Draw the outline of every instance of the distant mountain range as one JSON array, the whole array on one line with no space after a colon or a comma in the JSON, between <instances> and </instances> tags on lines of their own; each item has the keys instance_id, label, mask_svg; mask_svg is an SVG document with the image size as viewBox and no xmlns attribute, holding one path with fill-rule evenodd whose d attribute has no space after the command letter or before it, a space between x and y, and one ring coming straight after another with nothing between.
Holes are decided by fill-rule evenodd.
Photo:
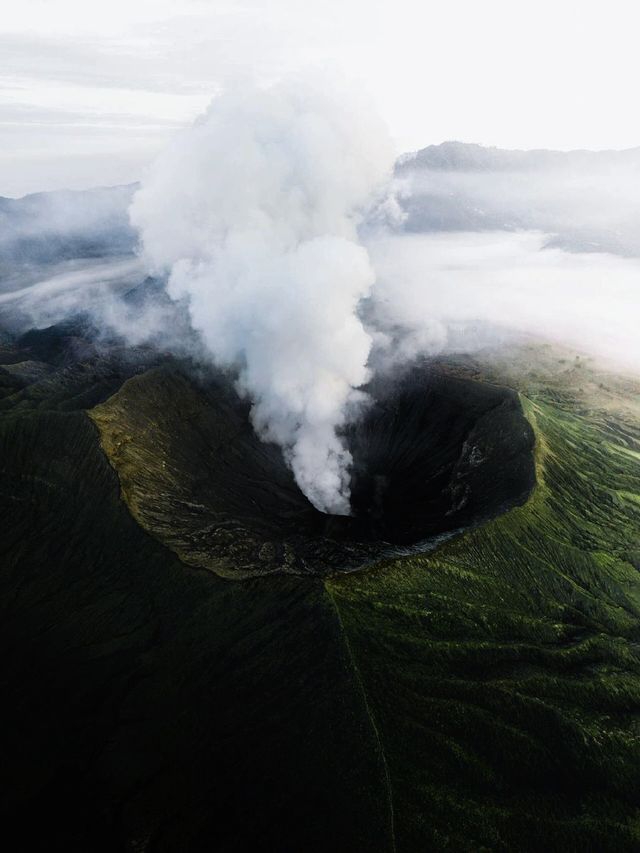
<instances>
[{"instance_id":1,"label":"distant mountain range","mask_svg":"<svg viewBox=\"0 0 640 853\"><path fill-rule=\"evenodd\" d=\"M457 142L444 142L401 157L396 168L400 202L405 213L404 229L410 232L512 230L539 230L549 234L549 244L573 251L602 251L627 256L640 256L640 148L617 151L514 151Z\"/></svg>"},{"instance_id":2,"label":"distant mountain range","mask_svg":"<svg viewBox=\"0 0 640 853\"><path fill-rule=\"evenodd\" d=\"M605 168L640 169L640 147L622 150L591 151L587 150L558 151L545 149L523 150L512 150L455 141L446 141L441 144L428 146L415 152L407 153L399 158L397 168L399 174L412 170L419 169L484 172L489 171L539 171L551 169L564 170L589 170L597 172Z\"/></svg>"}]
</instances>

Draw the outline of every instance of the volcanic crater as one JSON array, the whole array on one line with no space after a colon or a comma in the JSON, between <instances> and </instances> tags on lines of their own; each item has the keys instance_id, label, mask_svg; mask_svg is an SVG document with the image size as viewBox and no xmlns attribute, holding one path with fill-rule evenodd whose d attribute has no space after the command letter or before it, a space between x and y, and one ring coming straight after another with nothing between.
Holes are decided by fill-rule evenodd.
<instances>
[{"instance_id":1,"label":"volcanic crater","mask_svg":"<svg viewBox=\"0 0 640 853\"><path fill-rule=\"evenodd\" d=\"M137 521L189 565L236 578L274 573L326 574L357 569L393 555L431 549L444 537L487 520L526 500L535 482L534 433L524 415L517 394L509 389L452 375L437 364L424 364L393 380L376 380L366 389L374 401L344 436L352 455L352 516L329 516L315 509L298 488L277 447L260 441L249 424L249 405L238 397L228 377L220 373L196 378L177 366L164 366L128 380L116 394L89 412L100 431L102 445L119 477L124 497Z\"/></svg>"}]
</instances>

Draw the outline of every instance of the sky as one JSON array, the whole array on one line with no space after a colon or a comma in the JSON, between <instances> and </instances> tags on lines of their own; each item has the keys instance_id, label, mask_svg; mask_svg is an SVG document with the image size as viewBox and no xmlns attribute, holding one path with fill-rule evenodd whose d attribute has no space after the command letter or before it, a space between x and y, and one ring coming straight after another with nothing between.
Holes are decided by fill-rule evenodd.
<instances>
[{"instance_id":1,"label":"sky","mask_svg":"<svg viewBox=\"0 0 640 853\"><path fill-rule=\"evenodd\" d=\"M312 5L295 0L30 0L0 0L0 195L16 197L39 190L121 184L139 179L146 165L178 129L190 123L223 88L247 81L266 83L313 69L364 88L389 129L398 153L451 139L514 148L625 148L640 145L637 86L640 75L640 53L637 49L640 11L631 0L601 2L560 0L447 0L328 0Z\"/></svg>"}]
</instances>

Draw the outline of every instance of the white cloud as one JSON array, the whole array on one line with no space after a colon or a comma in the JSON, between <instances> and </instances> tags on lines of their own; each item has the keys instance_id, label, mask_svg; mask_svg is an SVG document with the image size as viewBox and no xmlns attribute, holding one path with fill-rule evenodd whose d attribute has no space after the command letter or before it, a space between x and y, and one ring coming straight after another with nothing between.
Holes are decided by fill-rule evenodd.
<instances>
[{"instance_id":1,"label":"white cloud","mask_svg":"<svg viewBox=\"0 0 640 853\"><path fill-rule=\"evenodd\" d=\"M114 113L120 111L187 123L202 110L204 102L232 77L244 74L263 82L297 72L305 66L334 69L369 90L397 142L398 152L453 138L511 147L629 147L640 143L638 124L634 109L636 81L640 75L640 56L635 46L639 12L628 0L612 0L606 5L588 0L580 5L579 16L569 0L541 0L537 4L489 0L481 4L467 0L438 5L411 0L329 0L312 6L291 0L208 0L127 0L99 4L67 0L23 0L4 9L0 29L0 86L16 100L52 109ZM14 149L14 172L0 171L0 195L10 177L15 188L21 175L31 188L29 159L21 160L19 142ZM63 171L53 161L66 155L58 147L52 160L52 178L40 188L59 186L59 174L67 174L75 187L85 182L85 171L73 179L73 153ZM93 185L104 183L105 159L97 155ZM114 153L126 149L127 133L123 128L122 143ZM158 149L149 141L147 159ZM42 131L44 145L49 131Z\"/></svg>"},{"instance_id":2,"label":"white cloud","mask_svg":"<svg viewBox=\"0 0 640 853\"><path fill-rule=\"evenodd\" d=\"M640 368L640 338L636 329L640 312L640 259L623 258L603 253L576 253L544 247L549 237L538 232L509 233L505 232L441 234L390 236L371 243L369 249L378 276L373 292L375 323L382 329L402 328L398 345L400 358L408 358L420 352L439 352L460 347L469 351L487 340L486 327L514 330L579 348L634 369Z\"/></svg>"}]
</instances>

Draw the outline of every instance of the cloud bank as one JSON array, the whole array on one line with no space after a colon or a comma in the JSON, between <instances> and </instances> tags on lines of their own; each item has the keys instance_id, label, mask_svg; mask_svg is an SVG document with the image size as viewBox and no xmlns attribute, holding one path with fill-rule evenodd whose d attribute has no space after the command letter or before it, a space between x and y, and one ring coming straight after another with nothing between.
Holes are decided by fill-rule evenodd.
<instances>
[{"instance_id":1,"label":"cloud bank","mask_svg":"<svg viewBox=\"0 0 640 853\"><path fill-rule=\"evenodd\" d=\"M371 304L371 324L378 332L379 357L390 363L411 359L420 354L459 350L471 352L501 337L522 333L573 346L632 369L640 369L640 337L636 331L640 310L640 259L618 257L610 254L569 252L549 245L550 236L536 231L509 232L499 231L419 234L380 235L368 245L377 276Z\"/></svg>"}]
</instances>

